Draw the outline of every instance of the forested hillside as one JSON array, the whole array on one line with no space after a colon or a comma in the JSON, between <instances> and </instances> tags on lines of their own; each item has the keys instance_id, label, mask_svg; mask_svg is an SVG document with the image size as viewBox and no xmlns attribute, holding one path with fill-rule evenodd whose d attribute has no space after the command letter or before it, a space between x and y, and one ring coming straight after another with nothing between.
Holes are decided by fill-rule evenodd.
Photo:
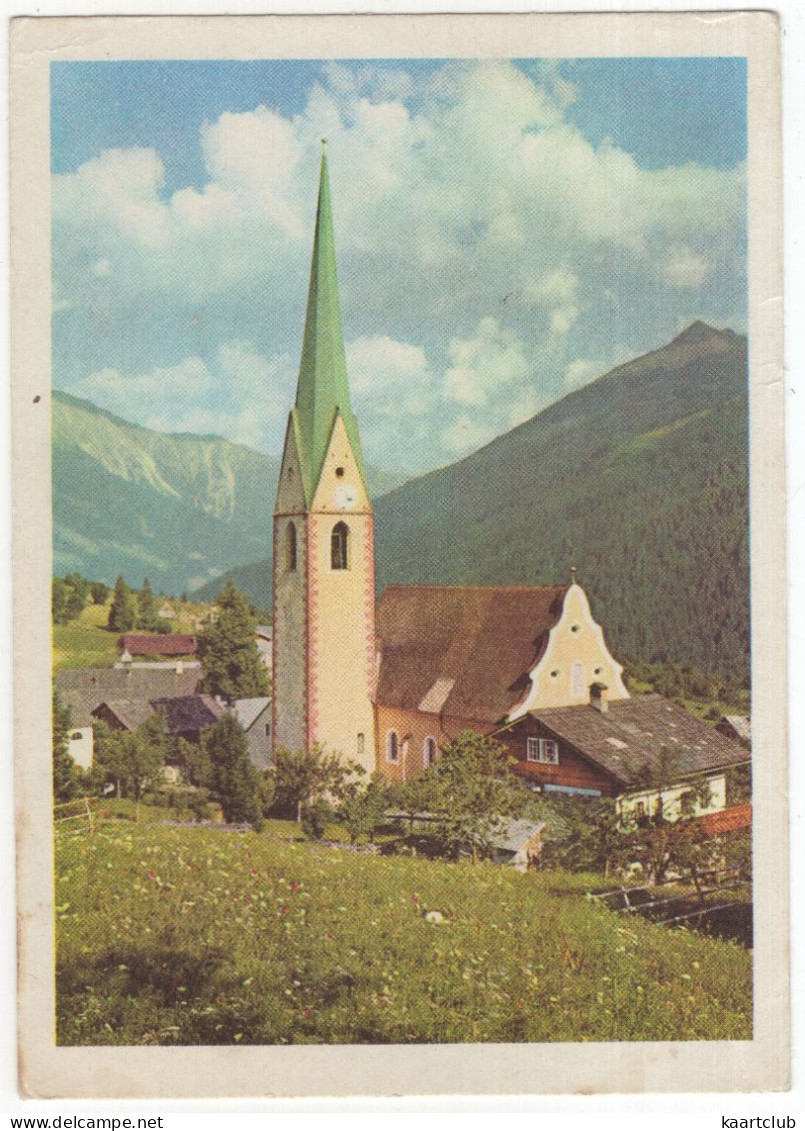
<instances>
[{"instance_id":1,"label":"forested hillside","mask_svg":"<svg viewBox=\"0 0 805 1131\"><path fill-rule=\"evenodd\" d=\"M389 583L522 584L554 583L567 578L574 563L615 653L622 657L676 663L742 677L748 673L749 619L746 342L743 337L696 322L666 347L632 361L570 395L461 462L410 481L375 502L378 589ZM233 571L236 583L263 607L270 603L270 563L265 560ZM203 597L213 596L214 584L200 591Z\"/></svg>"}]
</instances>

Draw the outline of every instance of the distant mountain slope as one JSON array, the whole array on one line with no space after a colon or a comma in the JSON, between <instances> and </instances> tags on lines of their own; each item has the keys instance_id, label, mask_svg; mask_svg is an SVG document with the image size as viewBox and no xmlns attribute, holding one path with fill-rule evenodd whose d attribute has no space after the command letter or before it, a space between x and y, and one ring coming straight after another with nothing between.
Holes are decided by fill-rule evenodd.
<instances>
[{"instance_id":1,"label":"distant mountain slope","mask_svg":"<svg viewBox=\"0 0 805 1131\"><path fill-rule=\"evenodd\" d=\"M271 539L271 517L279 468L278 460L218 437L160 433L127 422L85 401L57 390L53 394L54 572L76 571L111 584L120 572L135 586L147 575L154 586L176 594L238 565L265 555ZM399 484L400 476L370 470L375 492Z\"/></svg>"},{"instance_id":2,"label":"distant mountain slope","mask_svg":"<svg viewBox=\"0 0 805 1131\"><path fill-rule=\"evenodd\" d=\"M379 589L390 582L511 584L554 583L567 578L574 563L616 655L682 663L707 670L745 675L748 667L749 623L746 342L743 337L696 323L665 347L628 363L565 398L462 461L408 482L375 502ZM235 581L261 605L270 603L270 564L266 560L235 570ZM199 594L211 597L213 585Z\"/></svg>"}]
</instances>

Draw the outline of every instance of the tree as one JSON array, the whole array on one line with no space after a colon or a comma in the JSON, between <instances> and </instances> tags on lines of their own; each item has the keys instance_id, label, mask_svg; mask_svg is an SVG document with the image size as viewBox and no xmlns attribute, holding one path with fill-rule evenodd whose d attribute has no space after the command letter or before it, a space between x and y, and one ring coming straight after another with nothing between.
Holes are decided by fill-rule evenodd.
<instances>
[{"instance_id":1,"label":"tree","mask_svg":"<svg viewBox=\"0 0 805 1131\"><path fill-rule=\"evenodd\" d=\"M66 609L67 611L67 598L68 594L67 587L61 578L55 577L52 580L52 619L54 624L60 625L67 622Z\"/></svg>"},{"instance_id":2,"label":"tree","mask_svg":"<svg viewBox=\"0 0 805 1131\"><path fill-rule=\"evenodd\" d=\"M141 589L137 595L137 627L146 631L156 631L158 616L157 604L149 580L146 578Z\"/></svg>"},{"instance_id":3,"label":"tree","mask_svg":"<svg viewBox=\"0 0 805 1131\"><path fill-rule=\"evenodd\" d=\"M63 705L54 687L52 703L52 745L53 753L52 769L54 802L64 802L73 799L79 793L79 782L78 771L69 752L69 737L71 726L71 716L69 708Z\"/></svg>"},{"instance_id":4,"label":"tree","mask_svg":"<svg viewBox=\"0 0 805 1131\"><path fill-rule=\"evenodd\" d=\"M338 815L346 827L350 837L350 843L356 844L360 836L365 835L371 844L377 829L382 822L389 804L391 791L389 785L375 774L366 784L356 777L342 784Z\"/></svg>"},{"instance_id":5,"label":"tree","mask_svg":"<svg viewBox=\"0 0 805 1131\"><path fill-rule=\"evenodd\" d=\"M311 811L329 796L340 797L348 779L365 773L362 767L353 762L343 762L338 754L325 752L324 748L317 743L310 752L302 750L293 752L280 748L275 752L273 772L275 777L277 802L282 806L295 809L297 822L302 823L306 810Z\"/></svg>"},{"instance_id":6,"label":"tree","mask_svg":"<svg viewBox=\"0 0 805 1131\"><path fill-rule=\"evenodd\" d=\"M220 803L225 819L228 823L249 823L258 831L262 827L263 819L259 773L249 760L247 736L233 713L225 713L216 724L203 733L201 742L211 767L210 784Z\"/></svg>"},{"instance_id":7,"label":"tree","mask_svg":"<svg viewBox=\"0 0 805 1131\"><path fill-rule=\"evenodd\" d=\"M107 626L111 632L122 633L130 632L135 626L137 617L137 607L134 596L121 575L117 578Z\"/></svg>"},{"instance_id":8,"label":"tree","mask_svg":"<svg viewBox=\"0 0 805 1131\"><path fill-rule=\"evenodd\" d=\"M501 745L489 737L467 730L460 734L443 748L440 760L426 772L435 776L438 786L441 817L436 826L436 834L446 852L454 857L469 846L474 864L482 856L489 856L502 819L523 813L529 799L527 788L509 772L515 761Z\"/></svg>"},{"instance_id":9,"label":"tree","mask_svg":"<svg viewBox=\"0 0 805 1131\"><path fill-rule=\"evenodd\" d=\"M161 716L154 714L132 732L116 731L102 723L95 727L95 761L104 781L114 782L117 793L135 800L135 821L139 821L141 801L144 793L164 780L165 757L169 749L169 743Z\"/></svg>"},{"instance_id":10,"label":"tree","mask_svg":"<svg viewBox=\"0 0 805 1131\"><path fill-rule=\"evenodd\" d=\"M254 631L255 625L246 599L229 580L217 599L220 612L216 622L209 625L199 638L198 646L200 658L205 672L202 684L202 690L231 702L239 698L258 697L270 694L270 684L268 672L259 654Z\"/></svg>"},{"instance_id":11,"label":"tree","mask_svg":"<svg viewBox=\"0 0 805 1131\"><path fill-rule=\"evenodd\" d=\"M96 581L90 583L90 594L93 604L98 605L104 605L110 593L110 588L105 583Z\"/></svg>"}]
</instances>

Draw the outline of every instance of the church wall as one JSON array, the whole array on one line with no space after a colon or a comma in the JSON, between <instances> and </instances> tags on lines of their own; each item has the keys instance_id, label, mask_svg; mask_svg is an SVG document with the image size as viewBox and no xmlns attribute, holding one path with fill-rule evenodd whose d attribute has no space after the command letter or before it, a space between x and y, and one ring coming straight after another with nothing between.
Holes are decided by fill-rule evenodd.
<instances>
[{"instance_id":1,"label":"church wall","mask_svg":"<svg viewBox=\"0 0 805 1131\"><path fill-rule=\"evenodd\" d=\"M320 741L328 749L360 762L370 773L375 769L373 696L375 681L373 522L371 514L337 512L311 514L308 519L309 543L308 611L308 746ZM331 569L331 537L333 526L342 521L348 526L348 569ZM360 750L359 735L363 735L363 751Z\"/></svg>"},{"instance_id":2,"label":"church wall","mask_svg":"<svg viewBox=\"0 0 805 1131\"><path fill-rule=\"evenodd\" d=\"M305 706L307 673L306 652L307 630L304 595L307 582L307 525L304 517L283 515L274 519L274 570L273 701L275 712L273 720L273 745L294 751L307 748L307 714ZM297 558L295 570L288 570L284 551L287 529L291 521L296 526Z\"/></svg>"},{"instance_id":3,"label":"church wall","mask_svg":"<svg viewBox=\"0 0 805 1131\"><path fill-rule=\"evenodd\" d=\"M437 746L437 761L442 747L466 729L482 733L490 733L494 728L492 724L487 725L471 720L440 716L436 714L386 706L377 706L377 767L380 774L388 780L398 782L409 780L424 770L424 744L427 737L435 738ZM397 763L389 761L387 755L387 737L390 730L397 732L399 752ZM407 738L407 751L404 745Z\"/></svg>"}]
</instances>

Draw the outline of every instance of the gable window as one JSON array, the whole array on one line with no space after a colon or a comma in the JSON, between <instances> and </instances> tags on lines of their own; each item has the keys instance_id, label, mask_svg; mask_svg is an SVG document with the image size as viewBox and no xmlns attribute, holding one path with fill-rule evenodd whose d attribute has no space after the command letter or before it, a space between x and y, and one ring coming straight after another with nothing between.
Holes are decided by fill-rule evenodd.
<instances>
[{"instance_id":1,"label":"gable window","mask_svg":"<svg viewBox=\"0 0 805 1131\"><path fill-rule=\"evenodd\" d=\"M584 667L583 663L579 661L574 661L571 667L571 696L576 697L585 695L585 682Z\"/></svg>"},{"instance_id":2,"label":"gable window","mask_svg":"<svg viewBox=\"0 0 805 1131\"><path fill-rule=\"evenodd\" d=\"M559 764L559 751L558 744L555 740L532 737L528 737L526 743L526 761L547 764Z\"/></svg>"},{"instance_id":3,"label":"gable window","mask_svg":"<svg viewBox=\"0 0 805 1131\"><path fill-rule=\"evenodd\" d=\"M435 763L436 757L437 744L434 737L430 736L425 738L423 745L423 766L427 768Z\"/></svg>"},{"instance_id":4,"label":"gable window","mask_svg":"<svg viewBox=\"0 0 805 1131\"><path fill-rule=\"evenodd\" d=\"M271 723L269 722L265 724L265 736L269 738L271 737Z\"/></svg>"},{"instance_id":5,"label":"gable window","mask_svg":"<svg viewBox=\"0 0 805 1131\"><path fill-rule=\"evenodd\" d=\"M395 730L388 730L386 740L386 757L388 762L395 763L399 762L399 736Z\"/></svg>"},{"instance_id":6,"label":"gable window","mask_svg":"<svg viewBox=\"0 0 805 1131\"><path fill-rule=\"evenodd\" d=\"M348 567L348 547L349 531L347 526L344 522L339 522L334 526L331 537L331 568L334 570L346 570Z\"/></svg>"},{"instance_id":7,"label":"gable window","mask_svg":"<svg viewBox=\"0 0 805 1131\"><path fill-rule=\"evenodd\" d=\"M285 563L287 571L292 572L296 570L297 566L297 537L295 524L291 521L286 528L285 535Z\"/></svg>"}]
</instances>

